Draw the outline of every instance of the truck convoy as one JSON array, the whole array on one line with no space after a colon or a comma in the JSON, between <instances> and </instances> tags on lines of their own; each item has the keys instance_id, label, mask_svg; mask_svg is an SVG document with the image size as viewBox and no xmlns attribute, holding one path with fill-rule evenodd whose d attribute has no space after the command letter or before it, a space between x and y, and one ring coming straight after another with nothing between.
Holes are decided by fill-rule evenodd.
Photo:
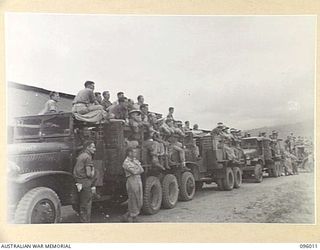
<instances>
[{"instance_id":1,"label":"truck convoy","mask_svg":"<svg viewBox=\"0 0 320 250\"><path fill-rule=\"evenodd\" d=\"M71 113L57 113L53 114L20 117L16 118L13 143L8 146L9 169L8 180L9 215L15 223L60 223L61 211L61 206L71 205L77 211L79 199L76 184L72 174L77 156L82 149L83 142L89 139L94 140L97 148L94 158L94 164L98 166L103 175L103 182L100 187L101 197L97 198L94 202L112 201L119 202L125 201L127 197L125 185L125 177L122 166L125 156L125 152L130 134L130 126L120 120L112 120L107 123L93 124L82 122L75 119ZM204 183L209 184L215 182L220 190L230 191L234 188L240 188L242 181L242 174L246 177L253 174L257 181L262 181L262 171L265 170L273 176L279 176L279 165L281 161L273 155L268 145L269 141L259 138L245 138L241 144L245 154L231 160L222 139L217 135L210 133L198 136L188 132L184 138L180 138L185 152L186 162L185 166L180 163L178 152L172 152L161 157L159 162L164 168L154 167L148 148L143 145L147 135L145 130L141 130L136 148L138 157L145 171L142 176L144 194L142 211L146 214L156 214L161 207L167 209L174 208L179 200L184 201L192 200L197 189L201 188Z\"/></svg>"}]
</instances>

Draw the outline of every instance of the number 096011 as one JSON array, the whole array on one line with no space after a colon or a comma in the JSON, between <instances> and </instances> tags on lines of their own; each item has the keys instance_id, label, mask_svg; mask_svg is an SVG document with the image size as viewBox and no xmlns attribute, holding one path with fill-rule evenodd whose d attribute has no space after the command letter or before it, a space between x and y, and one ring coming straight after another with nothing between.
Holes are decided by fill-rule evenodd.
<instances>
[{"instance_id":1,"label":"number 096011","mask_svg":"<svg viewBox=\"0 0 320 250\"><path fill-rule=\"evenodd\" d=\"M304 249L308 249L317 248L317 244L300 244L300 248Z\"/></svg>"}]
</instances>

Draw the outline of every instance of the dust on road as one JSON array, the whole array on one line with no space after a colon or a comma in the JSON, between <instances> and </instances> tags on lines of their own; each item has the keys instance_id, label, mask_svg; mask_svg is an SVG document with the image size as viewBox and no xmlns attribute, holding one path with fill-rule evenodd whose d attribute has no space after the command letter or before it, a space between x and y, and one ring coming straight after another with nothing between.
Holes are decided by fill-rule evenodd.
<instances>
[{"instance_id":1,"label":"dust on road","mask_svg":"<svg viewBox=\"0 0 320 250\"><path fill-rule=\"evenodd\" d=\"M175 208L171 209L161 209L157 215L143 215L139 216L139 221L144 222L192 222L215 223L235 223L239 222L244 223L314 223L314 177L313 173L302 173L298 175L275 178L265 178L262 183L253 183L247 182L242 184L241 188L230 191L218 191L215 184L207 185L202 190L197 192L193 200L186 202L179 202ZM97 223L101 223L120 222L120 215L126 212L126 205L122 206L96 207L93 211L92 218L92 222ZM77 216L70 207L63 207L63 222L78 222L79 220Z\"/></svg>"}]
</instances>

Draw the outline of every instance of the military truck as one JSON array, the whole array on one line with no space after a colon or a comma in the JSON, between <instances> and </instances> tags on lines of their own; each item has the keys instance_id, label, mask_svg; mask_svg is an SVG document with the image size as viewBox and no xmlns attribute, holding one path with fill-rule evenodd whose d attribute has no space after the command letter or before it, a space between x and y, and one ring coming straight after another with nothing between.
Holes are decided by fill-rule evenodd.
<instances>
[{"instance_id":1,"label":"military truck","mask_svg":"<svg viewBox=\"0 0 320 250\"><path fill-rule=\"evenodd\" d=\"M283 162L281 156L277 153L276 153L271 145L272 141L271 139L264 137L247 137L242 139L241 144L241 148L243 149L246 159L246 164L243 170L243 178L246 179L252 178L258 183L263 182L263 173L266 172L269 176L273 177L277 177L281 176L282 171L282 166ZM279 141L277 139L274 143L278 145Z\"/></svg>"},{"instance_id":2,"label":"military truck","mask_svg":"<svg viewBox=\"0 0 320 250\"><path fill-rule=\"evenodd\" d=\"M16 118L16 124L14 128L14 139L13 144L8 145L9 166L8 183L10 211L16 223L49 223L60 222L60 207L66 205L72 205L76 211L79 198L72 172L78 155L82 148L83 142L88 139L94 140L97 148L94 158L94 165L99 165L103 172L103 184L100 188L102 194L100 199L94 201L101 201L110 200L122 202L126 199L125 178L122 166L125 156L126 142L131 132L130 127L120 120L116 120L103 124L90 124L81 122L74 119L71 113L61 113L57 114L30 116ZM166 171L153 167L146 148L142 147L146 131L142 129L137 149L139 159L142 163L145 171L142 177L144 189L144 195L143 212L147 214L153 214L158 212L161 206L165 208L173 208L179 200L191 200L194 194L194 182L190 181L190 174L179 162L171 159L169 167ZM162 163L167 161L161 159Z\"/></svg>"},{"instance_id":3,"label":"military truck","mask_svg":"<svg viewBox=\"0 0 320 250\"><path fill-rule=\"evenodd\" d=\"M15 223L55 223L60 222L61 212L61 206L71 205L77 212L79 201L78 193L72 173L77 156L82 149L83 142L88 139L94 140L97 148L94 158L94 165L102 171L103 182L99 187L101 196L93 202L113 201L121 203L127 199L125 184L126 180L122 166L125 156L125 150L132 131L128 125L121 120L112 120L108 123L98 124L87 123L76 120L71 113L58 113L54 114L20 117L16 118L14 129L13 143L8 146L8 168L9 212ZM161 164L166 167L165 171L153 166L147 148L143 146L146 130L142 129L138 138L137 149L138 157L145 171L142 176L144 192L142 209L145 214L156 214L161 207L168 209L175 207L178 200L187 201L193 198L197 187L202 187L203 183L209 183L216 182L221 190L230 190L240 187L242 180L242 170L243 164L236 163L229 160L223 144L215 137L209 134L194 138L191 132L183 140L186 156L186 168L181 165L177 152L172 152L168 155L160 157ZM195 147L199 148L200 155L195 154Z\"/></svg>"},{"instance_id":4,"label":"military truck","mask_svg":"<svg viewBox=\"0 0 320 250\"><path fill-rule=\"evenodd\" d=\"M204 183L209 184L215 182L218 186L219 190L224 190L229 191L235 188L240 188L242 181L242 169L245 164L244 158L242 158L239 153L236 161L230 159L227 153L226 147L221 136L208 133L201 136L196 136L191 133L187 133L187 137L185 139L186 156L187 162L187 167L191 169L190 178L194 178L195 184L198 189L202 187ZM195 154L194 147L198 147L199 156Z\"/></svg>"}]
</instances>

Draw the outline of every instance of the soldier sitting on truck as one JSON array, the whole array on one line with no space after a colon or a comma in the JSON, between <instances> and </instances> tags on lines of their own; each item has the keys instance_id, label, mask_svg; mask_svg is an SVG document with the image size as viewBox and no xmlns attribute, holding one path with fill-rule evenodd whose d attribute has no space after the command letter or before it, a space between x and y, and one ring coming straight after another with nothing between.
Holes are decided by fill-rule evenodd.
<instances>
[{"instance_id":1,"label":"soldier sitting on truck","mask_svg":"<svg viewBox=\"0 0 320 250\"><path fill-rule=\"evenodd\" d=\"M179 153L180 160L183 167L187 166L186 165L185 160L185 152L184 152L182 143L179 142L178 139L182 135L179 130L174 127L174 124L172 119L166 119L166 123L169 128L170 134L167 134L165 135L169 143L169 152L171 151L175 151Z\"/></svg>"},{"instance_id":2,"label":"soldier sitting on truck","mask_svg":"<svg viewBox=\"0 0 320 250\"><path fill-rule=\"evenodd\" d=\"M151 162L153 166L158 168L162 170L166 170L165 169L161 164L159 160L159 156L160 146L159 142L153 140L153 136L155 132L151 132L153 133L148 133L145 141L144 141L142 146L147 149L147 151L149 155L151 158Z\"/></svg>"},{"instance_id":3,"label":"soldier sitting on truck","mask_svg":"<svg viewBox=\"0 0 320 250\"><path fill-rule=\"evenodd\" d=\"M58 111L57 102L59 101L60 97L58 92L54 92L54 91L49 93L49 97L50 99L45 103L45 107L44 108L39 114L40 115L44 114L57 113Z\"/></svg>"},{"instance_id":4,"label":"soldier sitting on truck","mask_svg":"<svg viewBox=\"0 0 320 250\"><path fill-rule=\"evenodd\" d=\"M98 103L95 98L94 91L93 93L94 87L94 82L90 81L86 81L84 85L85 85L85 89L82 90L78 92L78 93L74 99L73 104L72 111L76 119L79 120L87 122L91 122L96 123L113 117L109 116L107 112L103 110L103 106L98 104Z\"/></svg>"},{"instance_id":5,"label":"soldier sitting on truck","mask_svg":"<svg viewBox=\"0 0 320 250\"><path fill-rule=\"evenodd\" d=\"M235 152L234 147L232 145L233 136L229 133L229 127L225 126L222 130L223 143L228 159L234 162L238 162Z\"/></svg>"},{"instance_id":6,"label":"soldier sitting on truck","mask_svg":"<svg viewBox=\"0 0 320 250\"><path fill-rule=\"evenodd\" d=\"M128 122L128 113L127 104L125 98L126 97L120 97L118 100L118 104L114 104L107 109L107 111L113 115L115 119L120 119L126 121L124 122Z\"/></svg>"},{"instance_id":7,"label":"soldier sitting on truck","mask_svg":"<svg viewBox=\"0 0 320 250\"><path fill-rule=\"evenodd\" d=\"M140 132L143 126L141 119L141 111L139 110L131 110L129 113L129 125L132 131L132 135L128 138L132 140L137 140L138 142L141 138L140 137Z\"/></svg>"}]
</instances>

